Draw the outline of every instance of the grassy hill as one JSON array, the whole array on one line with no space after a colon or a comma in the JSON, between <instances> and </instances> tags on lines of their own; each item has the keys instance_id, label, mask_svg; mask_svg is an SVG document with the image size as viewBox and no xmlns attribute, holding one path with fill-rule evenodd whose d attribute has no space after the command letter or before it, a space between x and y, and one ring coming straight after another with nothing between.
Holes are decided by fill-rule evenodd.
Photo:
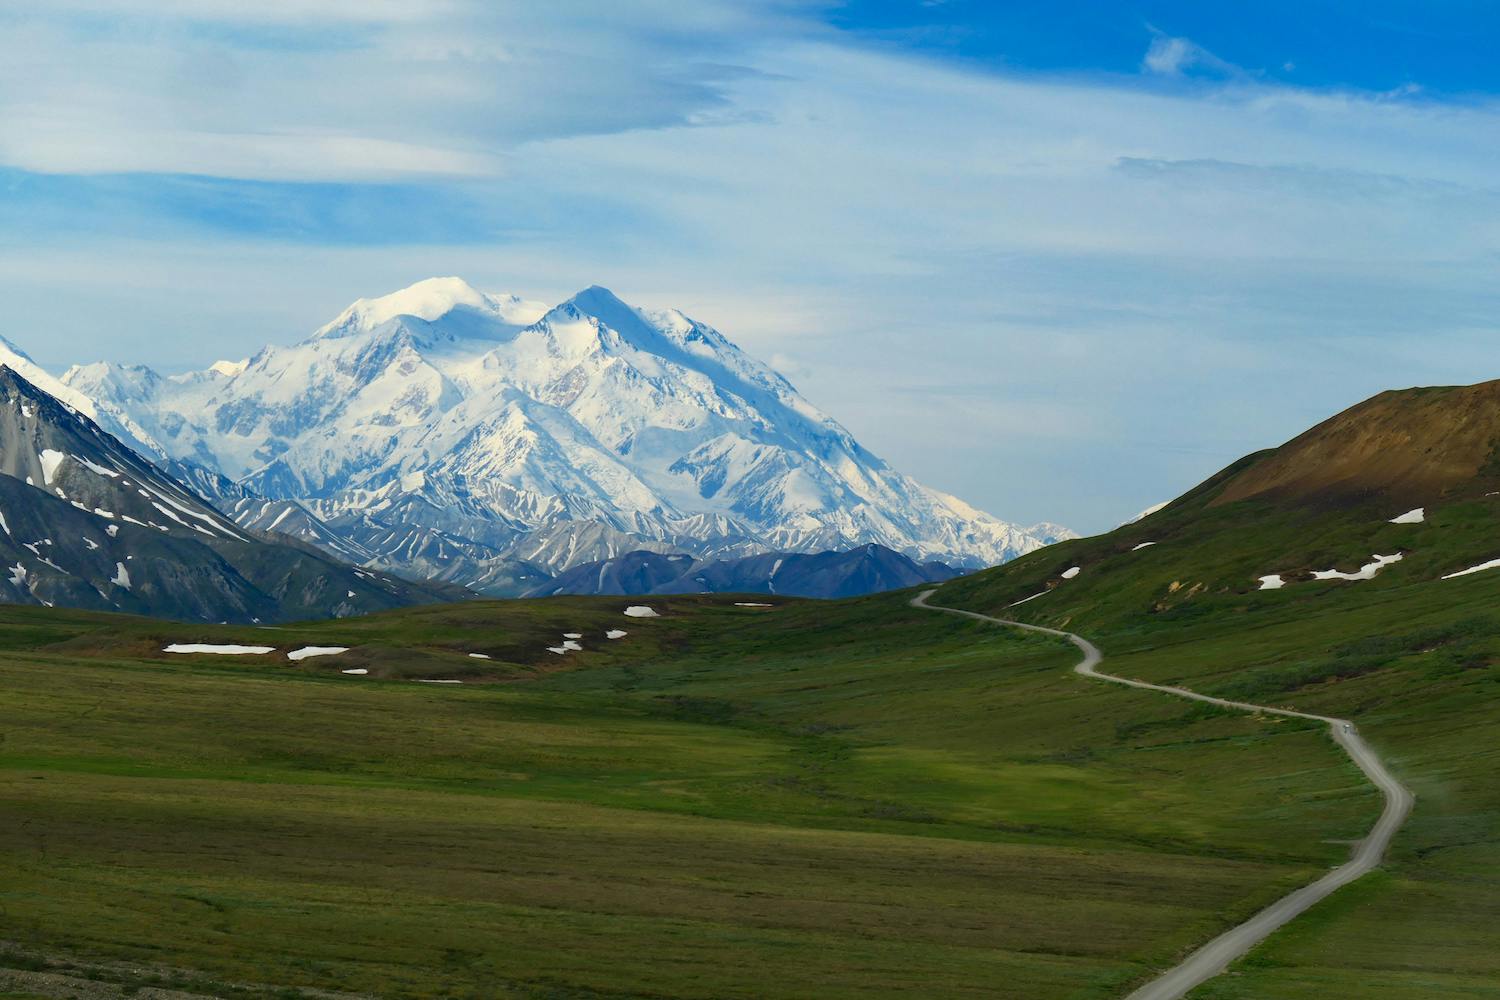
<instances>
[{"instance_id":1,"label":"grassy hill","mask_svg":"<svg viewBox=\"0 0 1500 1000\"><path fill-rule=\"evenodd\" d=\"M1395 842L1388 870L1345 891L1259 949L1236 974L1202 988L1195 996L1218 998L1347 996L1403 998L1500 996L1500 704L1500 569L1443 578L1500 556L1500 498L1491 479L1500 426L1496 385L1385 393L1276 449L1242 461L1158 513L1104 536L1061 544L999 569L954 582L941 591L944 603L1084 632L1104 647L1111 672L1226 696L1351 717L1419 797L1413 816ZM1362 580L1316 580L1312 573L1332 569L1355 573L1377 553L1403 557ZM1426 509L1420 523L1389 523L1419 504ZM1260 577L1279 574L1283 587L1262 591Z\"/></svg>"}]
</instances>

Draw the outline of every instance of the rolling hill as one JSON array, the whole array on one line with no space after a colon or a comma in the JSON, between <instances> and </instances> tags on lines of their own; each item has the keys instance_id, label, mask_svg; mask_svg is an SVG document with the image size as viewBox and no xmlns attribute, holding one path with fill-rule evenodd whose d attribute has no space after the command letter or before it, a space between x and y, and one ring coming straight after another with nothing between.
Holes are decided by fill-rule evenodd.
<instances>
[{"instance_id":1,"label":"rolling hill","mask_svg":"<svg viewBox=\"0 0 1500 1000\"><path fill-rule=\"evenodd\" d=\"M1500 885L1500 760L1490 749L1500 737L1500 488L1493 457L1500 452L1500 382L1385 392L1320 424L1282 446L1248 456L1160 510L1103 536L1075 541L943 586L942 603L1085 634L1104 648L1111 673L1214 695L1353 719L1417 797L1415 811L1395 839L1386 868L1342 891L1278 934L1233 970L1192 994L1214 1000L1338 996L1416 998L1496 995Z\"/></svg>"}]
</instances>

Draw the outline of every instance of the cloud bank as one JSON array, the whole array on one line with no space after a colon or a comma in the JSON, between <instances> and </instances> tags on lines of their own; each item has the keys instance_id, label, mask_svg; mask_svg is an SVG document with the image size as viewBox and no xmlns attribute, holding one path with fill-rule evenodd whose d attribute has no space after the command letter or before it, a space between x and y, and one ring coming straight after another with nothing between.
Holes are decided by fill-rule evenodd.
<instances>
[{"instance_id":1,"label":"cloud bank","mask_svg":"<svg viewBox=\"0 0 1500 1000\"><path fill-rule=\"evenodd\" d=\"M679 305L792 371L801 388L899 467L1006 517L1105 527L1253 448L1275 443L1338 408L1391 384L1483 379L1492 369L1500 206L1493 180L1500 111L1493 102L1285 87L1236 69L1192 41L1142 28L1140 75L1085 77L998 72L860 44L821 25L818 4L769 3L489 5L448 0L394 3L135 3L63 0L38 13L0 15L0 289L11 309L3 332L53 364L97 357L193 365L304 335L350 301L441 272L533 297L557 298L597 281L642 304Z\"/></svg>"}]
</instances>

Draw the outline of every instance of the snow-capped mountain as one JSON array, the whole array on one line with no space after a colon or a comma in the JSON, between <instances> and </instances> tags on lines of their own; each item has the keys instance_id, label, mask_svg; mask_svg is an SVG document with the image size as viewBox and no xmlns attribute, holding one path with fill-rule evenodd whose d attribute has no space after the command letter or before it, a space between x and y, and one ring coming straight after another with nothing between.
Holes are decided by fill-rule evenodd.
<instances>
[{"instance_id":1,"label":"snow-capped mountain","mask_svg":"<svg viewBox=\"0 0 1500 1000\"><path fill-rule=\"evenodd\" d=\"M251 621L343 616L462 596L456 589L422 586L345 565L279 535L263 536L243 529L176 480L108 434L82 408L90 402L66 391L57 398L20 376L15 359L4 357L0 372L0 599L8 603L55 605L130 612L201 621ZM27 373L48 384L45 374L31 367Z\"/></svg>"},{"instance_id":2,"label":"snow-capped mountain","mask_svg":"<svg viewBox=\"0 0 1500 1000\"><path fill-rule=\"evenodd\" d=\"M878 543L914 558L971 567L1004 561L1049 541L910 480L873 455L772 370L749 357L716 330L676 312L633 309L604 288L591 287L553 308L514 296L482 293L457 278L437 278L383 297L359 300L301 344L267 347L244 362L222 362L203 372L164 377L146 368L99 364L73 368L61 379L64 387L91 400L134 446L165 461L198 465L232 482L238 497L222 499L243 523L268 528L272 503L290 501L390 569L459 565L459 582L518 577L537 567L549 573L640 549L727 558L769 551L815 552Z\"/></svg>"}]
</instances>

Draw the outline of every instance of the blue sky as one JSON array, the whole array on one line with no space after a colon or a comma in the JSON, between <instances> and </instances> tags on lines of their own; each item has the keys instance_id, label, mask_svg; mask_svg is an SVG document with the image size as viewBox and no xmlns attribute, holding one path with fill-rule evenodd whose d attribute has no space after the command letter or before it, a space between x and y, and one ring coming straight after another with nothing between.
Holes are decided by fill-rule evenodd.
<instances>
[{"instance_id":1,"label":"blue sky","mask_svg":"<svg viewBox=\"0 0 1500 1000\"><path fill-rule=\"evenodd\" d=\"M1008 519L1101 529L1379 389L1421 383L1478 381L1495 375L1500 202L1493 170L1500 148L1500 65L1492 58L1500 13L1482 3L1055 3L568 0L542 5L449 0L59 0L0 12L0 331L51 367L104 358L180 370L302 337L352 301L438 274L461 274L480 287L554 300L597 282L642 305L681 307L782 369L812 398L898 467Z\"/></svg>"}]
</instances>

